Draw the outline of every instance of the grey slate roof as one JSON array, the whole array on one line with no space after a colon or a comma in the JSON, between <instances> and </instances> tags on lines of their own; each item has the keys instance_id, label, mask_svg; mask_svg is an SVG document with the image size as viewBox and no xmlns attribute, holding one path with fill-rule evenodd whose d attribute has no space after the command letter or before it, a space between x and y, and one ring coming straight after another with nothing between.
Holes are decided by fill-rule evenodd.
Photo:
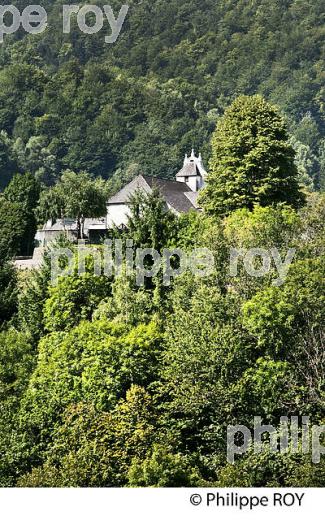
<instances>
[{"instance_id":1,"label":"grey slate roof","mask_svg":"<svg viewBox=\"0 0 325 520\"><path fill-rule=\"evenodd\" d=\"M188 193L185 193L185 196L188 198L195 209L200 209L200 207L198 203L198 198L199 192L192 192L192 191Z\"/></svg>"},{"instance_id":2,"label":"grey slate roof","mask_svg":"<svg viewBox=\"0 0 325 520\"><path fill-rule=\"evenodd\" d=\"M126 204L129 200L130 196L138 189L144 190L146 193L150 193L151 191L150 187L143 176L139 175L129 183L125 186L117 193L109 199L108 204Z\"/></svg>"},{"instance_id":3,"label":"grey slate roof","mask_svg":"<svg viewBox=\"0 0 325 520\"><path fill-rule=\"evenodd\" d=\"M65 230L70 231L76 231L77 229L77 225L75 220L66 218L63 223L63 219L58 219L53 223L47 223L43 226L42 231L61 231Z\"/></svg>"},{"instance_id":4,"label":"grey slate roof","mask_svg":"<svg viewBox=\"0 0 325 520\"><path fill-rule=\"evenodd\" d=\"M182 169L178 172L176 176L177 178L190 177L194 177L198 176L204 178L206 177L207 173L204 166L201 154L197 157L196 156L193 148L190 158L186 154L185 156L184 163Z\"/></svg>"},{"instance_id":5,"label":"grey slate roof","mask_svg":"<svg viewBox=\"0 0 325 520\"><path fill-rule=\"evenodd\" d=\"M95 218L97 219L91 218L86 218L84 224L84 229L87 234L88 229L89 230L105 230L106 228L106 219L107 218L104 217L100 218Z\"/></svg>"},{"instance_id":6,"label":"grey slate roof","mask_svg":"<svg viewBox=\"0 0 325 520\"><path fill-rule=\"evenodd\" d=\"M77 224L76 220L66 218L63 224L63 220L61 219L56 220L56 222L52 224L46 223L40 231L52 232L57 231L77 231ZM85 231L89 229L106 229L106 217L100 218L86 218L84 223L84 227Z\"/></svg>"},{"instance_id":7,"label":"grey slate roof","mask_svg":"<svg viewBox=\"0 0 325 520\"><path fill-rule=\"evenodd\" d=\"M161 179L143 175L137 177L121 190L108 201L108 205L113 204L128 204L130 197L136 190L140 189L147 193L151 193L154 188L158 189L161 195L169 206L179 213L184 213L197 208L197 207L191 194L195 195L185 183L174 181Z\"/></svg>"},{"instance_id":8,"label":"grey slate roof","mask_svg":"<svg viewBox=\"0 0 325 520\"><path fill-rule=\"evenodd\" d=\"M178 178L181 177L195 177L199 175L201 175L197 166L194 162L190 162L186 164L185 164L182 169L178 172L176 177Z\"/></svg>"}]
</instances>

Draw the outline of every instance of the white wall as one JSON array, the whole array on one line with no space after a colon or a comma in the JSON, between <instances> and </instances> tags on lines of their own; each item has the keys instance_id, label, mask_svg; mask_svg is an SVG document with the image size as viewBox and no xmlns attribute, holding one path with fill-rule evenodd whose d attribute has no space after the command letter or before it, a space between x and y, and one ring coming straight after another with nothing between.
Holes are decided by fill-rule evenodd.
<instances>
[{"instance_id":1,"label":"white wall","mask_svg":"<svg viewBox=\"0 0 325 520\"><path fill-rule=\"evenodd\" d=\"M115 226L119 227L123 225L127 225L128 219L129 214L130 216L130 210L128 206L124 204L109 204L107 208L107 228L111 228Z\"/></svg>"},{"instance_id":2,"label":"white wall","mask_svg":"<svg viewBox=\"0 0 325 520\"><path fill-rule=\"evenodd\" d=\"M193 192L197 192L198 190L198 177L189 177L188 182L186 183Z\"/></svg>"}]
</instances>

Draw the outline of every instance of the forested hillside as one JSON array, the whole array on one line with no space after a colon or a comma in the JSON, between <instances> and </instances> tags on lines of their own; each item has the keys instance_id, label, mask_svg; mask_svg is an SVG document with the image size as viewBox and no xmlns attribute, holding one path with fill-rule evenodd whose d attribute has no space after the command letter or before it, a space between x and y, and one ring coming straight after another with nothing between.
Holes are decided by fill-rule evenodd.
<instances>
[{"instance_id":1,"label":"forested hillside","mask_svg":"<svg viewBox=\"0 0 325 520\"><path fill-rule=\"evenodd\" d=\"M36 173L40 180L51 184L66 167L76 171L84 170L108 178L115 173L126 178L138 170L157 176L172 177L179 166L185 152L192 147L201 150L207 163L210 154L209 139L218 118L234 98L241 94L261 93L265 98L279 105L288 118L301 178L307 184L316 188L324 185L325 154L324 133L324 12L322 0L156 0L130 1L130 9L118 40L112 45L105 43L104 36L109 33L108 25L94 35L82 34L74 21L70 35L62 33L62 1L42 2L49 15L48 29L40 35L27 35L22 31L5 37L0 49L0 183L3 188L15 171ZM115 0L110 2L117 16L122 3ZM22 10L28 1L12 2ZM97 1L97 6L108 2Z\"/></svg>"},{"instance_id":2,"label":"forested hillside","mask_svg":"<svg viewBox=\"0 0 325 520\"><path fill-rule=\"evenodd\" d=\"M108 238L119 238L126 255L119 270L107 271L107 252L115 261L120 254L99 244L80 249L63 235L46 250L40 267L29 272L18 273L7 259L30 248L36 225L33 207L51 214L61 207L71 216L80 214L80 210L104 211L106 183L85 173L65 172L54 186L42 190L32 174L14 175L0 199L0 486L42 487L227 486L245 487L268 486L323 486L325 481L324 457L314 464L310 451L296 449L292 433L286 450L273 452L265 437L259 450L255 444L231 462L226 455L234 446L227 436L229 427L243 425L251 431L257 418L280 434L282 417L309 418L311 426L324 425L325 382L324 315L324 242L325 196L301 187L284 120L277 108L258 95L237 97L219 120L211 140L211 158L206 187L198 194L203 210L177 215L167 209L159 191L136 193L130 203L131 215L124 230L108 229ZM155 272L150 259L143 259L146 275L140 283L141 264L137 259L141 251L156 258L167 253L170 264ZM68 247L72 264L56 279L55 257L63 269ZM209 252L211 269L202 274L202 251ZM105 260L105 270L93 272L99 260ZM176 256L187 255L187 270ZM80 254L85 259L85 268L80 270ZM130 242L135 263L130 266ZM173 273L165 284L170 266ZM234 252L238 263L233 271Z\"/></svg>"}]
</instances>

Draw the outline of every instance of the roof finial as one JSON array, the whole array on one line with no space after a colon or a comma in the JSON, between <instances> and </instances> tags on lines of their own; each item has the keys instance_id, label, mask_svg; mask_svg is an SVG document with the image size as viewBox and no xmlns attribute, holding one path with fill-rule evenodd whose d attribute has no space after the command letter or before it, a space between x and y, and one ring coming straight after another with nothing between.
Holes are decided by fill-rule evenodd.
<instances>
[{"instance_id":1,"label":"roof finial","mask_svg":"<svg viewBox=\"0 0 325 520\"><path fill-rule=\"evenodd\" d=\"M195 152L193 147L192 149L191 158L195 158Z\"/></svg>"}]
</instances>

